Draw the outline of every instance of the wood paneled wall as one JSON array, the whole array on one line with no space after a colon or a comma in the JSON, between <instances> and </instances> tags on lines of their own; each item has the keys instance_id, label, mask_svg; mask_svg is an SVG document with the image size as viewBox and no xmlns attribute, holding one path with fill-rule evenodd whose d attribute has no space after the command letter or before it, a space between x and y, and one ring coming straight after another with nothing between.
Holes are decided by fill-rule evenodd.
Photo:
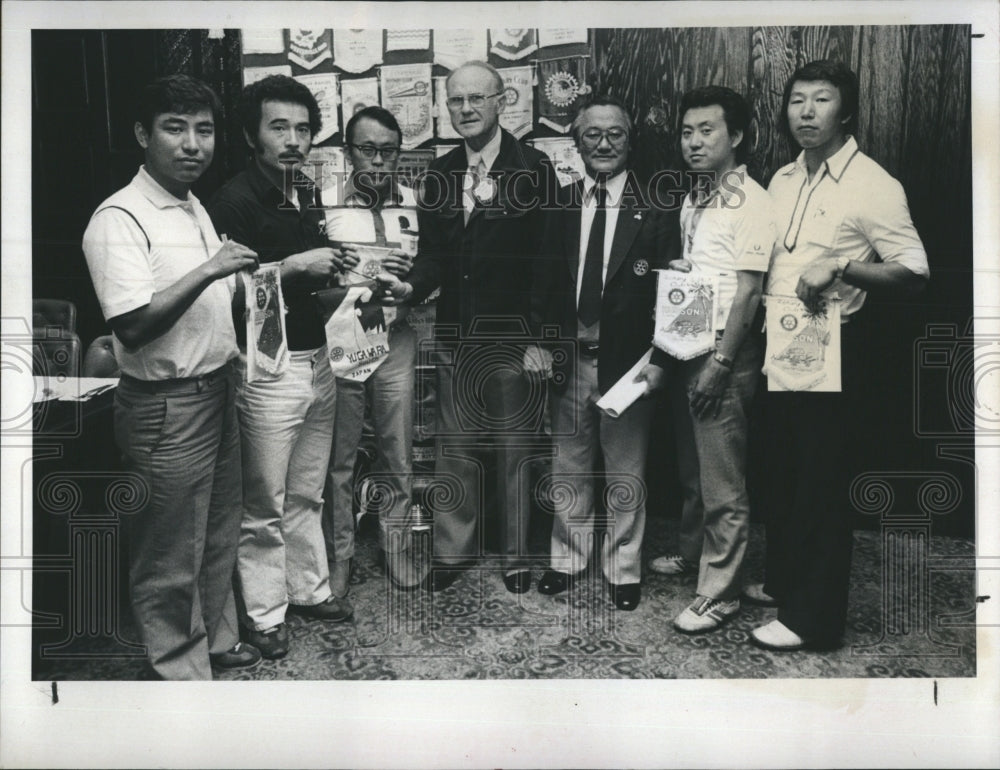
<instances>
[{"instance_id":1,"label":"wood paneled wall","mask_svg":"<svg viewBox=\"0 0 1000 770\"><path fill-rule=\"evenodd\" d=\"M694 87L711 84L728 86L748 97L752 110L750 174L763 184L798 152L777 129L784 84L795 69L811 60L826 58L843 61L859 75L860 95L858 144L904 185L914 222L927 250L933 277L918 299L871 295L863 316L873 333L865 338L866 357L871 369L870 392L852 401L852 421L844 427L852 437L851 473L888 469L929 469L955 474L966 491L975 488L970 468L935 456L937 442L920 438L914 427L914 409L943 421L951 395L942 388L929 388L913 353L932 325L952 324L960 338L973 314L971 108L971 29L967 26L822 26L660 29L601 29L594 36L599 89L623 99L637 122L632 165L641 175L665 168L682 168L676 125L681 95ZM968 493L955 514L935 519L935 532L972 535L974 514L973 495ZM651 462L667 468L671 451L656 438L651 445ZM856 525L879 526L871 517L858 517ZM669 432L669 419L663 420L653 435ZM658 499L669 499L669 490L658 490Z\"/></svg>"},{"instance_id":2,"label":"wood paneled wall","mask_svg":"<svg viewBox=\"0 0 1000 770\"><path fill-rule=\"evenodd\" d=\"M842 61L859 74L861 100L858 137L859 146L905 185L915 222L932 256L949 255L948 265L959 256L971 269L970 28L965 26L828 26L653 29L597 29L595 43L599 88L624 100L638 123L633 165L640 170L681 167L676 126L680 99L685 91L705 84L725 85L747 96L753 112L751 175L766 184L776 169L793 159L795 151L777 129L784 84L795 69L809 61L826 58ZM950 222L947 228L939 226L941 218Z\"/></svg>"}]
</instances>

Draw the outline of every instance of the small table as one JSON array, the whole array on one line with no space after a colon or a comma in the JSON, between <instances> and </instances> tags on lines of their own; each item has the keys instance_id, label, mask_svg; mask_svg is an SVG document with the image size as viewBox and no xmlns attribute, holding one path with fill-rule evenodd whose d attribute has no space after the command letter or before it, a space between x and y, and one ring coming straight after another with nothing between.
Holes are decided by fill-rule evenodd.
<instances>
[{"instance_id":1,"label":"small table","mask_svg":"<svg viewBox=\"0 0 1000 770\"><path fill-rule=\"evenodd\" d=\"M114 437L113 404L118 378L35 377L33 404L33 608L36 617L33 634L34 660L85 657L99 649L102 653L141 658L142 650L123 633L127 544L122 529L121 515L131 515L137 501L132 491L136 481L123 467Z\"/></svg>"}]
</instances>

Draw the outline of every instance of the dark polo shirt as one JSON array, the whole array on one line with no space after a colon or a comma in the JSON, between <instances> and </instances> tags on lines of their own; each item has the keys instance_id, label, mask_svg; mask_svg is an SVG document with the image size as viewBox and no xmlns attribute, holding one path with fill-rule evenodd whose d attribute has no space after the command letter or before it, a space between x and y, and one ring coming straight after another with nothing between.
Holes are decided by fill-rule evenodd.
<instances>
[{"instance_id":1,"label":"dark polo shirt","mask_svg":"<svg viewBox=\"0 0 1000 770\"><path fill-rule=\"evenodd\" d=\"M295 209L286 201L283 193L266 178L254 160L248 167L218 190L206 207L217 232L256 251L261 264L277 262L291 255L329 245L324 232L325 221L318 192L311 186L296 186L301 208ZM282 290L287 309L286 326L289 350L303 350L316 348L325 344L324 325L311 294L328 286L328 280L299 278L294 283L282 284ZM245 346L247 332L239 310L236 329L239 345Z\"/></svg>"}]
</instances>

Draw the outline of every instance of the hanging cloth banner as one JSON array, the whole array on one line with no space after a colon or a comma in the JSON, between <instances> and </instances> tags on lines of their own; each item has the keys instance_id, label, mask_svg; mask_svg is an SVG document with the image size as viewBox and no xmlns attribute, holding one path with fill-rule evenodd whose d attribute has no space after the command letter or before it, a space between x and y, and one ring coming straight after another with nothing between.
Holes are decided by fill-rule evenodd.
<instances>
[{"instance_id":1,"label":"hanging cloth banner","mask_svg":"<svg viewBox=\"0 0 1000 770\"><path fill-rule=\"evenodd\" d=\"M509 61L519 60L538 50L536 29L489 29L491 44L490 53Z\"/></svg>"},{"instance_id":2,"label":"hanging cloth banner","mask_svg":"<svg viewBox=\"0 0 1000 770\"><path fill-rule=\"evenodd\" d=\"M430 29L386 29L386 51L417 50L426 50L430 48Z\"/></svg>"},{"instance_id":3,"label":"hanging cloth banner","mask_svg":"<svg viewBox=\"0 0 1000 770\"><path fill-rule=\"evenodd\" d=\"M718 276L705 274L695 270L688 273L672 270L656 270L658 275L655 320L654 345L679 360L689 360L715 349L715 301L718 291Z\"/></svg>"},{"instance_id":4,"label":"hanging cloth banner","mask_svg":"<svg viewBox=\"0 0 1000 770\"><path fill-rule=\"evenodd\" d=\"M439 76L434 78L435 90L435 113L437 128L437 137L444 139L460 139L461 137L454 128L446 102L447 97L446 86L447 76Z\"/></svg>"},{"instance_id":5,"label":"hanging cloth banner","mask_svg":"<svg viewBox=\"0 0 1000 770\"><path fill-rule=\"evenodd\" d=\"M568 137L547 138L537 138L531 141L532 146L546 154L553 163L561 186L565 186L583 178L585 174L585 165L573 139Z\"/></svg>"},{"instance_id":6,"label":"hanging cloth banner","mask_svg":"<svg viewBox=\"0 0 1000 770\"><path fill-rule=\"evenodd\" d=\"M499 69L504 82L506 105L499 118L500 125L516 137L520 138L531 131L533 118L533 91L532 70L530 66Z\"/></svg>"},{"instance_id":7,"label":"hanging cloth banner","mask_svg":"<svg viewBox=\"0 0 1000 770\"><path fill-rule=\"evenodd\" d=\"M263 265L254 272L245 271L241 272L245 293L247 356L246 381L250 382L282 374L288 367L288 355L283 296L280 281L280 264Z\"/></svg>"},{"instance_id":8,"label":"hanging cloth banner","mask_svg":"<svg viewBox=\"0 0 1000 770\"><path fill-rule=\"evenodd\" d=\"M817 307L810 310L796 297L770 295L765 297L766 315L766 352L763 372L768 376L768 391L790 390L794 391L841 392L840 298L820 298Z\"/></svg>"},{"instance_id":9,"label":"hanging cloth banner","mask_svg":"<svg viewBox=\"0 0 1000 770\"><path fill-rule=\"evenodd\" d=\"M321 315L325 320L325 329L330 367L336 377L363 383L381 365L389 351L388 328L393 318L387 317L387 311L394 317L393 308L386 308L373 299L371 283L357 286L327 289L314 293Z\"/></svg>"},{"instance_id":10,"label":"hanging cloth banner","mask_svg":"<svg viewBox=\"0 0 1000 770\"><path fill-rule=\"evenodd\" d=\"M278 75L291 76L292 70L290 65L272 65L274 66L252 67L245 67L243 70L243 81L244 87L272 75Z\"/></svg>"},{"instance_id":11,"label":"hanging cloth banner","mask_svg":"<svg viewBox=\"0 0 1000 770\"><path fill-rule=\"evenodd\" d=\"M539 47L543 47L571 44L586 44L588 41L588 28L540 28L538 31L538 41Z\"/></svg>"},{"instance_id":12,"label":"hanging cloth banner","mask_svg":"<svg viewBox=\"0 0 1000 770\"><path fill-rule=\"evenodd\" d=\"M433 47L434 63L450 69L455 69L467 61L486 59L488 48L486 29L435 29L433 33L434 39Z\"/></svg>"},{"instance_id":13,"label":"hanging cloth banner","mask_svg":"<svg viewBox=\"0 0 1000 770\"><path fill-rule=\"evenodd\" d=\"M378 81L375 77L355 80L340 79L342 109L345 125L355 113L368 106L379 106L379 96Z\"/></svg>"},{"instance_id":14,"label":"hanging cloth banner","mask_svg":"<svg viewBox=\"0 0 1000 770\"><path fill-rule=\"evenodd\" d=\"M338 205L343 197L343 190L347 180L345 153L343 147L327 146L325 147L315 147L310 151L307 161L303 166L303 170L314 182L319 191L323 206Z\"/></svg>"},{"instance_id":15,"label":"hanging cloth banner","mask_svg":"<svg viewBox=\"0 0 1000 770\"><path fill-rule=\"evenodd\" d=\"M289 29L289 48L288 55L289 61L307 70L312 70L322 62L331 59L332 35L330 30L322 29Z\"/></svg>"},{"instance_id":16,"label":"hanging cloth banner","mask_svg":"<svg viewBox=\"0 0 1000 770\"><path fill-rule=\"evenodd\" d=\"M315 74L302 75L295 78L309 89L317 101L322 119L322 126L319 132L312 139L312 144L318 144L324 141L339 131L338 116L338 75L334 73L319 73Z\"/></svg>"},{"instance_id":17,"label":"hanging cloth banner","mask_svg":"<svg viewBox=\"0 0 1000 770\"><path fill-rule=\"evenodd\" d=\"M334 64L346 72L359 73L367 71L382 61L382 29L335 29L333 34Z\"/></svg>"},{"instance_id":18,"label":"hanging cloth banner","mask_svg":"<svg viewBox=\"0 0 1000 770\"><path fill-rule=\"evenodd\" d=\"M385 66L381 67L381 84L382 106L393 113L399 123L403 134L402 147L408 150L433 137L431 74L432 65L428 63L415 64Z\"/></svg>"},{"instance_id":19,"label":"hanging cloth banner","mask_svg":"<svg viewBox=\"0 0 1000 770\"><path fill-rule=\"evenodd\" d=\"M568 133L577 108L583 100L592 90L587 83L589 56L576 56L538 61L538 85L539 123L562 133Z\"/></svg>"},{"instance_id":20,"label":"hanging cloth banner","mask_svg":"<svg viewBox=\"0 0 1000 770\"><path fill-rule=\"evenodd\" d=\"M259 54L285 54L285 43L281 29L241 29L242 54L245 56Z\"/></svg>"}]
</instances>

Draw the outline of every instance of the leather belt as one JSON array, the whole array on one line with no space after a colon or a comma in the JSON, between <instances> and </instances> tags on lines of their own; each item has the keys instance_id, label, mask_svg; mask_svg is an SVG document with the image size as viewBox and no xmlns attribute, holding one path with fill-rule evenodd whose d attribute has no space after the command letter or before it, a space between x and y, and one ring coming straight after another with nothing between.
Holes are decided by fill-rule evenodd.
<instances>
[{"instance_id":1,"label":"leather belt","mask_svg":"<svg viewBox=\"0 0 1000 770\"><path fill-rule=\"evenodd\" d=\"M119 387L153 395L168 394L196 393L216 388L226 382L232 375L232 368L231 363L227 363L218 369L201 376L148 381L138 379L126 374L121 375Z\"/></svg>"}]
</instances>

